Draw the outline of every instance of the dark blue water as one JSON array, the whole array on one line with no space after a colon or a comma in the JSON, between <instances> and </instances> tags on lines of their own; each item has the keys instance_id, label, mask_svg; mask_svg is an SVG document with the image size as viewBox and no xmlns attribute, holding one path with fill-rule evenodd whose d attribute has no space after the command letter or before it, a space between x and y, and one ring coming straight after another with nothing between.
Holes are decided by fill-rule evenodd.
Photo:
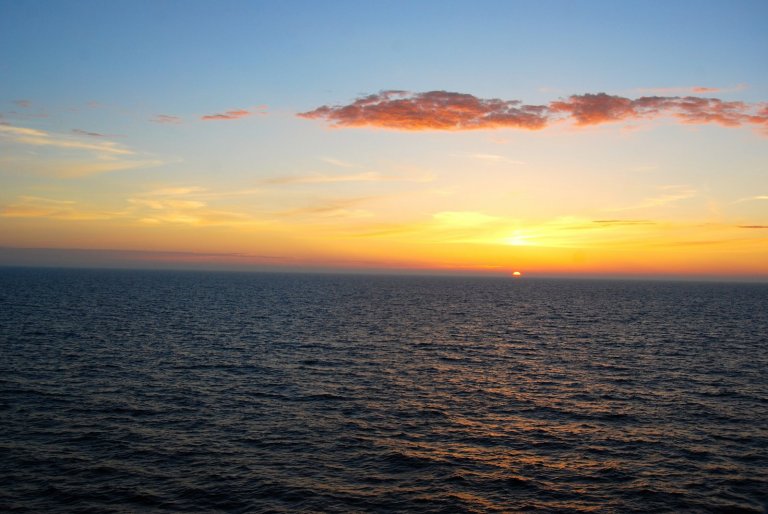
<instances>
[{"instance_id":1,"label":"dark blue water","mask_svg":"<svg viewBox=\"0 0 768 514\"><path fill-rule=\"evenodd\" d=\"M768 498L768 284L741 284L294 275L170 272L0 269L0 510L26 512L132 512L136 511L319 512L764 512Z\"/></svg>"}]
</instances>

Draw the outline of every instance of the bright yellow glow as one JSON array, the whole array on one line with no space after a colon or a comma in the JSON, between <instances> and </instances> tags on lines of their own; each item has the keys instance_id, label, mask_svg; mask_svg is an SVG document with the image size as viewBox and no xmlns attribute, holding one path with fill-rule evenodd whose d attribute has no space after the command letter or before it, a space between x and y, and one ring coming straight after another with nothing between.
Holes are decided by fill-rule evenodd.
<instances>
[{"instance_id":1,"label":"bright yellow glow","mask_svg":"<svg viewBox=\"0 0 768 514\"><path fill-rule=\"evenodd\" d=\"M525 246L532 245L531 236L520 234L516 234L504 240L505 244L513 246Z\"/></svg>"}]
</instances>

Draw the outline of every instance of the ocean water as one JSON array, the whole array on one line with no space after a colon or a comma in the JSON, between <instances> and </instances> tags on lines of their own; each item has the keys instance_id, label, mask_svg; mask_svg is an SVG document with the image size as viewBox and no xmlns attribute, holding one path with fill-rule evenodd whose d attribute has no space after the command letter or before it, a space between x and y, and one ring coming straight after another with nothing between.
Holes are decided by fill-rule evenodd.
<instances>
[{"instance_id":1,"label":"ocean water","mask_svg":"<svg viewBox=\"0 0 768 514\"><path fill-rule=\"evenodd\" d=\"M20 269L0 269L0 512L519 512L765 512L768 501L768 284L753 284L178 272Z\"/></svg>"}]
</instances>

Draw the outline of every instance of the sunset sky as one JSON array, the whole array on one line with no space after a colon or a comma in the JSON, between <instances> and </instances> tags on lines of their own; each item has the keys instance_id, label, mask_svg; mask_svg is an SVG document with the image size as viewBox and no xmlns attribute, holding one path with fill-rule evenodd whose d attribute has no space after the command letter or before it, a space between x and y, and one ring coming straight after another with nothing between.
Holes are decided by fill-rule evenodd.
<instances>
[{"instance_id":1,"label":"sunset sky","mask_svg":"<svg viewBox=\"0 0 768 514\"><path fill-rule=\"evenodd\" d=\"M768 278L768 1L715 2L433 1L395 2L31 1L0 0L0 264L159 266L259 269L407 270L537 275L607 275Z\"/></svg>"}]
</instances>

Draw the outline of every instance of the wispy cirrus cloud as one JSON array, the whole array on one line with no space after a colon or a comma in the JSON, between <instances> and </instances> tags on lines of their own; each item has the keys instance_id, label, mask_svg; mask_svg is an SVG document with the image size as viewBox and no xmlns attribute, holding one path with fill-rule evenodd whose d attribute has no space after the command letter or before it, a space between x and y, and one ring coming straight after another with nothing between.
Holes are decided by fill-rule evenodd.
<instances>
[{"instance_id":1,"label":"wispy cirrus cloud","mask_svg":"<svg viewBox=\"0 0 768 514\"><path fill-rule=\"evenodd\" d=\"M330 218L341 218L345 219L360 218L366 218L371 216L370 211L357 207L360 205L377 197L364 196L366 197L342 198L337 198L327 199L296 208L272 213L279 218L294 218L305 219L312 222L326 220Z\"/></svg>"},{"instance_id":2,"label":"wispy cirrus cloud","mask_svg":"<svg viewBox=\"0 0 768 514\"><path fill-rule=\"evenodd\" d=\"M118 219L146 225L168 224L202 226L236 226L264 224L247 214L210 208L207 202L197 199L190 199L185 195L202 190L198 188L169 188L150 191L126 199L127 205L121 209L107 210L95 208L76 201L25 195L17 197L13 202L0 207L0 217L11 218L42 218L56 220L85 222L90 221Z\"/></svg>"},{"instance_id":3,"label":"wispy cirrus cloud","mask_svg":"<svg viewBox=\"0 0 768 514\"><path fill-rule=\"evenodd\" d=\"M199 118L205 121L228 120L234 120L256 115L266 115L266 106L260 105L248 110L239 108L227 111L223 113L218 113L203 115Z\"/></svg>"},{"instance_id":4,"label":"wispy cirrus cloud","mask_svg":"<svg viewBox=\"0 0 768 514\"><path fill-rule=\"evenodd\" d=\"M209 205L209 197L213 196L204 188L195 186L185 187L165 187L149 190L132 196L126 199L130 207L128 211L131 219L140 223L149 225L172 224L198 226L232 226L263 225L265 221L257 219L246 213L218 209Z\"/></svg>"},{"instance_id":5,"label":"wispy cirrus cloud","mask_svg":"<svg viewBox=\"0 0 768 514\"><path fill-rule=\"evenodd\" d=\"M641 225L651 225L657 223L651 220L637 219L604 219L602 220L594 220L591 222L604 226L618 226Z\"/></svg>"},{"instance_id":6,"label":"wispy cirrus cloud","mask_svg":"<svg viewBox=\"0 0 768 514\"><path fill-rule=\"evenodd\" d=\"M149 120L155 123L164 124L179 124L182 122L182 118L172 115L162 114L158 114Z\"/></svg>"},{"instance_id":7,"label":"wispy cirrus cloud","mask_svg":"<svg viewBox=\"0 0 768 514\"><path fill-rule=\"evenodd\" d=\"M202 193L206 191L206 189L198 186L189 186L185 187L166 187L150 190L143 193L143 196L155 197L158 196L180 196L198 193Z\"/></svg>"},{"instance_id":8,"label":"wispy cirrus cloud","mask_svg":"<svg viewBox=\"0 0 768 514\"><path fill-rule=\"evenodd\" d=\"M105 159L88 161L86 160L66 161L58 163L53 166L55 175L64 178L78 178L105 173L129 170L140 168L148 168L162 165L164 161L156 159L116 159L109 158Z\"/></svg>"},{"instance_id":9,"label":"wispy cirrus cloud","mask_svg":"<svg viewBox=\"0 0 768 514\"><path fill-rule=\"evenodd\" d=\"M356 166L349 162L339 159L331 157L322 157L319 159L325 162L334 166L345 168L355 168Z\"/></svg>"},{"instance_id":10,"label":"wispy cirrus cloud","mask_svg":"<svg viewBox=\"0 0 768 514\"><path fill-rule=\"evenodd\" d=\"M110 137L106 135L101 133L93 132L75 128L71 131L73 134L91 137L97 138L101 138Z\"/></svg>"},{"instance_id":11,"label":"wispy cirrus cloud","mask_svg":"<svg viewBox=\"0 0 768 514\"><path fill-rule=\"evenodd\" d=\"M453 154L457 157L465 157L474 159L483 162L497 164L507 164L522 165L527 164L523 161L509 158L505 156L496 154L482 153L476 153L474 154Z\"/></svg>"},{"instance_id":12,"label":"wispy cirrus cloud","mask_svg":"<svg viewBox=\"0 0 768 514\"><path fill-rule=\"evenodd\" d=\"M737 203L753 201L768 200L768 195L755 195L757 196L753 196L744 198L737 200L733 203Z\"/></svg>"},{"instance_id":13,"label":"wispy cirrus cloud","mask_svg":"<svg viewBox=\"0 0 768 514\"><path fill-rule=\"evenodd\" d=\"M264 181L265 184L271 185L294 184L326 184L348 182L379 182L389 180L378 172L364 172L359 173L342 175L323 175L319 174L313 175L278 177Z\"/></svg>"},{"instance_id":14,"label":"wispy cirrus cloud","mask_svg":"<svg viewBox=\"0 0 768 514\"><path fill-rule=\"evenodd\" d=\"M639 88L634 91L644 95L698 95L714 93L726 93L742 91L748 88L747 84L739 84L729 87L688 86L668 87Z\"/></svg>"},{"instance_id":15,"label":"wispy cirrus cloud","mask_svg":"<svg viewBox=\"0 0 768 514\"><path fill-rule=\"evenodd\" d=\"M249 111L241 109L237 109L235 110L231 110L224 113L219 113L201 116L201 120L231 120L243 118L251 115L252 113Z\"/></svg>"},{"instance_id":16,"label":"wispy cirrus cloud","mask_svg":"<svg viewBox=\"0 0 768 514\"><path fill-rule=\"evenodd\" d=\"M482 99L469 94L441 91L414 93L399 91L384 91L380 93L362 97L347 105L324 106L297 115L302 118L323 120L336 127L373 127L412 131L431 130L461 131L465 130L511 128L539 130L561 121L570 121L581 127L613 122L670 117L686 124L701 124L712 123L730 127L753 125L768 129L768 104L756 104L693 96L643 96L636 99L603 93L574 95L542 105L527 105L518 100Z\"/></svg>"},{"instance_id":17,"label":"wispy cirrus cloud","mask_svg":"<svg viewBox=\"0 0 768 514\"><path fill-rule=\"evenodd\" d=\"M719 88L713 87L709 87L697 86L692 88L692 93L702 94L715 92L719 92L722 90Z\"/></svg>"},{"instance_id":18,"label":"wispy cirrus cloud","mask_svg":"<svg viewBox=\"0 0 768 514\"><path fill-rule=\"evenodd\" d=\"M28 145L41 146L47 146L72 149L86 150L108 155L129 155L134 154L134 152L114 142L109 141L91 142L52 133L36 129L6 125L0 125L0 135L15 142Z\"/></svg>"},{"instance_id":19,"label":"wispy cirrus cloud","mask_svg":"<svg viewBox=\"0 0 768 514\"><path fill-rule=\"evenodd\" d=\"M53 133L42 130L5 124L0 124L0 139L18 145L46 147L57 151L52 155L41 155L36 162L34 171L66 178L81 177L101 173L162 165L162 161L155 159L137 158L136 152L99 134L75 130L70 134ZM27 166L24 158L13 154L13 149L7 160L23 168Z\"/></svg>"},{"instance_id":20,"label":"wispy cirrus cloud","mask_svg":"<svg viewBox=\"0 0 768 514\"><path fill-rule=\"evenodd\" d=\"M617 212L623 211L658 207L695 197L698 193L697 190L685 185L665 185L657 187L659 194L646 198L637 204L618 208L610 209L610 211Z\"/></svg>"},{"instance_id":21,"label":"wispy cirrus cloud","mask_svg":"<svg viewBox=\"0 0 768 514\"><path fill-rule=\"evenodd\" d=\"M0 208L0 216L10 218L45 218L72 221L84 221L113 219L124 214L118 211L108 211L88 209L80 206L75 201L54 199L35 196L20 196L12 203Z\"/></svg>"}]
</instances>

